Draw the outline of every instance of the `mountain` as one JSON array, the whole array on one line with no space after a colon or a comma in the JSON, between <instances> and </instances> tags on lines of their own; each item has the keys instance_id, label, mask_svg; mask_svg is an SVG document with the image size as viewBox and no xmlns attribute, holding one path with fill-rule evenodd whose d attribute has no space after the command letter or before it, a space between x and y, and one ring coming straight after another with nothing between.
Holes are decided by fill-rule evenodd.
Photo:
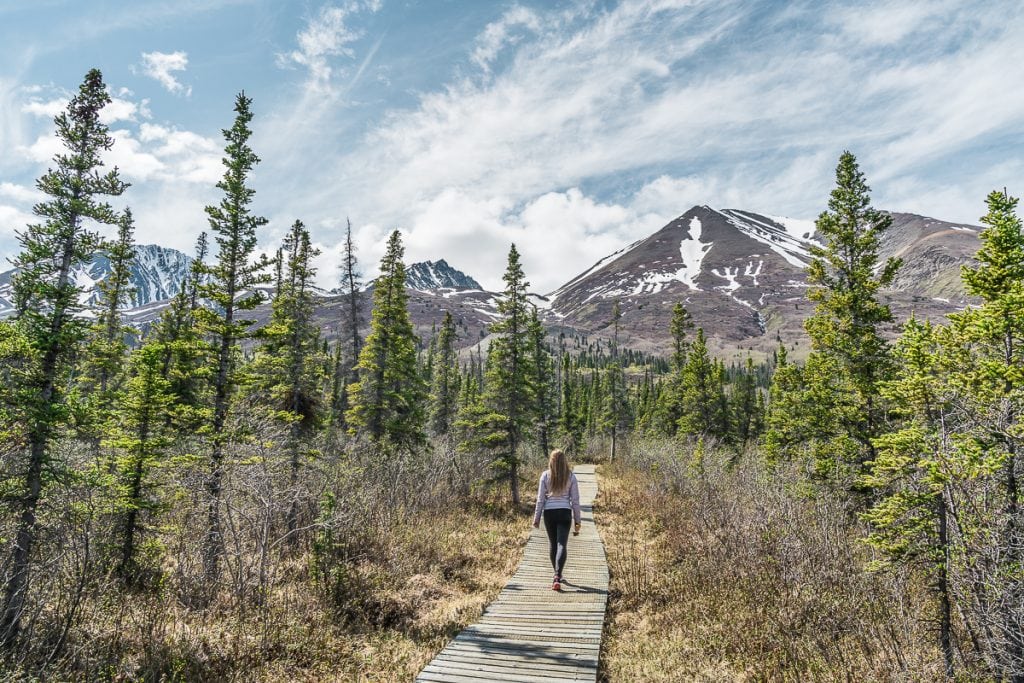
<instances>
[{"instance_id":1,"label":"mountain","mask_svg":"<svg viewBox=\"0 0 1024 683\"><path fill-rule=\"evenodd\" d=\"M179 291L189 272L193 258L177 250L156 245L136 245L136 257L131 266L130 285L134 290L131 297L130 309L143 308L169 300ZM71 280L85 290L81 301L85 306L98 302L100 294L98 285L111 275L111 266L106 254L97 254L86 266L71 271ZM0 318L13 312L13 299L12 276L17 272L16 268L0 273Z\"/></svg>"},{"instance_id":2,"label":"mountain","mask_svg":"<svg viewBox=\"0 0 1024 683\"><path fill-rule=\"evenodd\" d=\"M677 301L683 303L721 356L751 352L769 353L780 341L807 349L803 321L813 310L804 298L811 247L818 243L812 222L731 209L720 210L698 205L650 236L607 256L551 294L548 319L579 330L600 335L609 322L614 301L619 300L623 311L621 340L631 347L664 352L668 349L670 312ZM880 243L880 257L899 256L905 263L892 287L881 294L901 321L914 311L918 316L936 320L967 303L959 278L961 265L971 263L978 246L978 229L910 214L892 213L893 224Z\"/></svg>"},{"instance_id":3,"label":"mountain","mask_svg":"<svg viewBox=\"0 0 1024 683\"><path fill-rule=\"evenodd\" d=\"M464 290L481 290L482 288L476 280L462 272L450 266L444 259L437 261L430 261L414 263L407 268L406 279L407 286L412 289L427 291L443 289Z\"/></svg>"},{"instance_id":4,"label":"mountain","mask_svg":"<svg viewBox=\"0 0 1024 683\"><path fill-rule=\"evenodd\" d=\"M769 354L782 341L798 356L806 351L808 342L802 323L814 310L805 298L810 249L818 243L813 222L735 209L715 209L706 205L694 207L649 236L604 257L588 269L546 296L531 295L551 334L576 332L598 337L608 336L612 307L617 299L621 305L620 343L635 349L663 353L669 351L671 310L680 301L709 336L709 345L717 355L729 358ZM961 267L974 262L980 228L894 211L892 227L881 237L880 258L899 257L904 262L892 285L880 295L891 306L898 321L912 314L935 321L969 303L960 280ZM426 343L448 310L455 318L460 347L472 347L489 335L489 325L496 319L499 294L484 291L477 281L441 260L413 263L407 269L409 308L415 331ZM139 245L131 277L136 293L126 318L142 326L156 319L183 283L193 260L181 252L153 245ZM346 298L335 290L318 298L315 317L326 339L337 338ZM109 262L101 255L72 275L86 290L85 300L96 301L96 285L110 275ZM14 271L0 272L0 317L12 311L10 279ZM359 296L365 325L372 303L372 283ZM253 314L259 325L269 319L270 304L263 304Z\"/></svg>"}]
</instances>

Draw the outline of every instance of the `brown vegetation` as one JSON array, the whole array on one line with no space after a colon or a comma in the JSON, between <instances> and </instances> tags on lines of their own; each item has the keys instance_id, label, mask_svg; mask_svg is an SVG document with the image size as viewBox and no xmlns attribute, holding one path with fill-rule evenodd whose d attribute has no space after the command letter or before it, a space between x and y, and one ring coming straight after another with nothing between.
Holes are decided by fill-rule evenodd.
<instances>
[{"instance_id":1,"label":"brown vegetation","mask_svg":"<svg viewBox=\"0 0 1024 683\"><path fill-rule=\"evenodd\" d=\"M866 571L871 550L859 540L865 534L844 497L811 487L804 475L784 467L769 470L754 454L743 457L732 467L727 453L664 441L632 444L631 455L601 469L600 494L594 511L607 548L611 577L611 592L601 656L603 681L743 681L768 680L925 681L943 678L942 656L919 613L930 608L921 586L908 575Z\"/></svg>"},{"instance_id":2,"label":"brown vegetation","mask_svg":"<svg viewBox=\"0 0 1024 683\"><path fill-rule=\"evenodd\" d=\"M36 598L25 621L28 646L3 665L2 680L218 681L392 681L410 680L459 629L474 621L516 568L528 530L523 512L510 510L501 490L478 484L484 463L454 462L442 451L379 459L369 450L308 462L301 491L287 489L287 458L253 443L233 454L224 489L226 542L225 570L212 603L201 609L194 597L206 594L195 550L202 536L202 496L184 457L166 470L164 486L177 492L165 505L160 527L148 529L146 543L160 563L149 566L142 583L126 593L102 562L105 539L96 530L84 489L66 489L53 499L52 511L60 510L63 522L52 527L52 538L65 539L60 548L47 544L47 567L35 577ZM292 497L305 501L303 525L297 544L290 541L286 523Z\"/></svg>"}]
</instances>

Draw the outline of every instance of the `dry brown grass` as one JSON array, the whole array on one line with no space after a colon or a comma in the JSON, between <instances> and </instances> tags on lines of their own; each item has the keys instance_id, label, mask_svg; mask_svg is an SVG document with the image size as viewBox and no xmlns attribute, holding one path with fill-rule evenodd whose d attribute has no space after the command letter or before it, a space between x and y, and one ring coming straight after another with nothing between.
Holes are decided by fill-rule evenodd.
<instances>
[{"instance_id":1,"label":"dry brown grass","mask_svg":"<svg viewBox=\"0 0 1024 683\"><path fill-rule=\"evenodd\" d=\"M845 681L927 681L941 679L941 656L917 613L927 607L920 588L903 577L865 572L866 554L855 519L840 497L807 490L796 475L783 470L767 471L751 455L729 470L726 455L709 454L702 464L694 461L689 449L671 444L634 445L632 461L601 467L600 494L594 510L609 556L611 591L601 655L601 676L603 681L737 681L788 680Z\"/></svg>"},{"instance_id":2,"label":"dry brown grass","mask_svg":"<svg viewBox=\"0 0 1024 683\"><path fill-rule=\"evenodd\" d=\"M125 681L409 681L462 627L475 621L515 570L529 531L525 510L513 511L498 492L484 490L454 508L443 506L399 517L379 538L371 553L365 551L347 565L345 604L340 608L318 591L308 550L281 559L262 605L235 601L225 594L205 610L184 606L171 588L102 593L87 601L68 648L50 666L34 663L30 671L10 665L0 672L0 680Z\"/></svg>"},{"instance_id":3,"label":"dry brown grass","mask_svg":"<svg viewBox=\"0 0 1024 683\"><path fill-rule=\"evenodd\" d=\"M59 530L64 541L44 558L53 570L36 572L37 596L23 647L0 662L0 681L410 681L459 630L475 621L485 605L495 598L517 566L529 531L527 510L509 506L507 488L481 482L486 461L462 460L458 469L469 478L461 480L454 471L451 456L439 450L386 460L369 453L361 460L318 463L308 469L303 484L303 532L297 544L288 544L284 520L292 492L281 485L287 478L274 454L233 463L225 492L227 529L224 565L209 604L193 599L202 587L197 561L203 538L203 506L193 474L184 468L173 490L178 493L146 537L156 559L144 583L129 589L104 570L94 548L91 563L75 562L84 543L101 549L98 513L88 525L72 515ZM72 618L68 616L69 595L81 583L81 601ZM317 554L317 543L330 529L333 541L330 555ZM329 493L339 502L329 514L319 502Z\"/></svg>"}]
</instances>

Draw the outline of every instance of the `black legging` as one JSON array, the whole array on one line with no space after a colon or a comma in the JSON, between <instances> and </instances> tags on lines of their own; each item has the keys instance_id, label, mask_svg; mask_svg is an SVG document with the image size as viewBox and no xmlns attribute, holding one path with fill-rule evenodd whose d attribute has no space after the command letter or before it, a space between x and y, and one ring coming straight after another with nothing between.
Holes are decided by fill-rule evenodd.
<instances>
[{"instance_id":1,"label":"black legging","mask_svg":"<svg viewBox=\"0 0 1024 683\"><path fill-rule=\"evenodd\" d=\"M560 578L567 559L567 546L572 520L572 511L568 509L550 509L543 512L545 526L550 544L550 560L556 575Z\"/></svg>"}]
</instances>

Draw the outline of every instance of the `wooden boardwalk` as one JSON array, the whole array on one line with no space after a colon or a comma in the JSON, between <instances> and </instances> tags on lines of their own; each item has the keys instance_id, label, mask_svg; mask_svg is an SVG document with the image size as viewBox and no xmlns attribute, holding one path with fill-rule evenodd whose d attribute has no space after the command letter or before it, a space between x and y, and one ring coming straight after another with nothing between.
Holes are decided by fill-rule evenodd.
<instances>
[{"instance_id":1,"label":"wooden boardwalk","mask_svg":"<svg viewBox=\"0 0 1024 683\"><path fill-rule=\"evenodd\" d=\"M417 682L481 683L485 681L540 683L575 681L596 681L600 642L607 597L608 571L604 548L593 521L592 504L598 490L594 465L579 465L574 468L579 482L582 513L582 527L579 536L570 536L562 592L551 591L552 572L548 552L548 542L542 520L540 528L531 532L519 569L477 622L461 631L416 678Z\"/></svg>"}]
</instances>

